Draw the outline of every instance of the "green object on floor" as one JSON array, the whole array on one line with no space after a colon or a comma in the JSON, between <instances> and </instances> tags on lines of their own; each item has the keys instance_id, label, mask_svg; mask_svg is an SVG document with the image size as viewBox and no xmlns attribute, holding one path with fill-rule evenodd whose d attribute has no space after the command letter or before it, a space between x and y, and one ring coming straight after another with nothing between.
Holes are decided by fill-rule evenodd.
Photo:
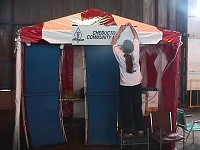
<instances>
[{"instance_id":1,"label":"green object on floor","mask_svg":"<svg viewBox=\"0 0 200 150\"><path fill-rule=\"evenodd\" d=\"M194 114L188 115L186 115L184 111L185 110L179 109L177 109L177 126L183 129L183 131L186 131L187 135L185 139L185 143L186 142L191 132L192 132L193 136L193 142L191 143L194 143L194 132L196 131L200 131L200 120L193 120L193 115ZM186 117L191 117L192 119L192 121L189 123L186 122Z\"/></svg>"}]
</instances>

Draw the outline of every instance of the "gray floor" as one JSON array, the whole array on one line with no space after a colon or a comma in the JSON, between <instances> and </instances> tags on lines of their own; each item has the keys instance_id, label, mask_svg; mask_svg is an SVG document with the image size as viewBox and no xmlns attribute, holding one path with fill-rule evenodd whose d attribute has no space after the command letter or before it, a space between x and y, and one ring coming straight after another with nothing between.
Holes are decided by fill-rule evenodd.
<instances>
[{"instance_id":1,"label":"gray floor","mask_svg":"<svg viewBox=\"0 0 200 150\"><path fill-rule=\"evenodd\" d=\"M200 150L200 131L196 131L194 135L194 144L193 141L193 137L191 133L190 136L188 138L187 142L185 144L185 150ZM200 108L180 108L184 110L186 114L193 114L193 119L196 120L200 120ZM179 150L182 145L182 143L178 142L176 144L176 149ZM187 122L191 122L191 118L187 118ZM180 128L178 131L181 135L182 133L181 129Z\"/></svg>"}]
</instances>

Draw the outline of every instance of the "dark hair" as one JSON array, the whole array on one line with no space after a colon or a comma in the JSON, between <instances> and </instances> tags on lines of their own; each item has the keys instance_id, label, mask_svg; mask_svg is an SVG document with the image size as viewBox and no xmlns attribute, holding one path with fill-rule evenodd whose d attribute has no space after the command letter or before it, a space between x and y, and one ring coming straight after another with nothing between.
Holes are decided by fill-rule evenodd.
<instances>
[{"instance_id":1,"label":"dark hair","mask_svg":"<svg viewBox=\"0 0 200 150\"><path fill-rule=\"evenodd\" d=\"M133 67L133 56L129 54L124 53L126 54L124 54L126 65L126 71L129 73L133 73L134 72Z\"/></svg>"}]
</instances>

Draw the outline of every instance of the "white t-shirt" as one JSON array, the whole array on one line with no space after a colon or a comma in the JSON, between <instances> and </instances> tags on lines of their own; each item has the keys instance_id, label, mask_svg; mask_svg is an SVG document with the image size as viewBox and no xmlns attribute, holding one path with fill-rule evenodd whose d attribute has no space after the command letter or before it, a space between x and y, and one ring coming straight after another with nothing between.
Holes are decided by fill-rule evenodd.
<instances>
[{"instance_id":1,"label":"white t-shirt","mask_svg":"<svg viewBox=\"0 0 200 150\"><path fill-rule=\"evenodd\" d=\"M142 77L140 70L139 57L139 41L138 39L134 39L133 45L134 43L134 49L132 53L129 53L133 55L133 68L135 72L131 73L128 73L126 70L126 66L124 54L121 49L120 49L118 45L115 44L113 47L113 51L116 58L119 64L120 72L120 85L127 86L132 86L137 85L141 83Z\"/></svg>"}]
</instances>

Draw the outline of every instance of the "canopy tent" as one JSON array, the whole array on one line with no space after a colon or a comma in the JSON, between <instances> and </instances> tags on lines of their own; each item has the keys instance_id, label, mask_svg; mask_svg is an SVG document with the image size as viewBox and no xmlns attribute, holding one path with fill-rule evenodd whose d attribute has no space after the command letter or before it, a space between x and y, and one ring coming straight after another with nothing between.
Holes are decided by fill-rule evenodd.
<instances>
[{"instance_id":1,"label":"canopy tent","mask_svg":"<svg viewBox=\"0 0 200 150\"><path fill-rule=\"evenodd\" d=\"M128 22L132 23L137 29L141 43L141 70L143 75L143 79L142 83L144 87L159 88L159 109L171 111L173 112L173 123L175 126L176 118L176 110L178 102L178 98L179 74L178 76L180 52L179 52L181 44L180 33L178 32L162 29L157 27L139 22L133 20L108 13L95 9L91 9L86 11L72 15L30 26L21 28L19 31L19 36L17 40L17 44L16 81L16 115L14 141L13 149L20 149L19 123L21 102L22 96L26 91L22 91L22 83L27 86L28 82L24 78L25 75L22 72L22 56L28 48L25 46L30 44L28 43L36 44L43 40L47 42L51 45L60 45L59 47L64 50L67 46L68 51L64 52L64 70L60 69L62 76L61 86L58 81L59 86L66 90L72 89L73 83L75 81L71 81L70 76L73 76L73 68L67 66L75 60L76 58L73 53L74 46L72 44L72 40L74 35L73 30L75 25L82 26L95 26L95 28L100 28L103 26L114 29L116 32L120 25L122 25ZM103 44L93 42L97 49ZM88 68L92 67L92 60L85 63L89 66ZM89 82L94 82L89 78L87 81L86 86L88 86ZM35 51L35 55L40 55L40 51ZM97 145L99 143L95 141L90 143ZM91 58L90 54L86 54L87 58ZM93 103L90 107L97 107ZM107 39L108 43L110 43L111 39ZM110 48L112 47L108 44L105 44ZM93 98L88 95L88 99ZM62 143L63 140L57 141ZM67 60L69 57L73 59ZM94 115L92 119L96 119ZM82 50L83 48L77 48ZM92 54L95 51L91 51ZM84 48L88 49L88 47Z\"/></svg>"},{"instance_id":2,"label":"canopy tent","mask_svg":"<svg viewBox=\"0 0 200 150\"><path fill-rule=\"evenodd\" d=\"M167 42L180 42L180 33L170 31L155 27L155 26L150 25L139 22L126 18L111 14L107 13L95 9L91 9L86 11L72 15L53 20L52 20L31 26L22 28L20 30L20 37L22 42L26 42L35 43L42 39L52 44L70 44L72 41L72 33L71 33L73 25L97 25L97 24L109 26L116 25L118 26L123 25L128 22L132 24L137 27L137 30L140 36L140 41L145 41L142 39L149 39L148 43L147 41L141 44L156 44L161 40L163 40Z\"/></svg>"}]
</instances>

